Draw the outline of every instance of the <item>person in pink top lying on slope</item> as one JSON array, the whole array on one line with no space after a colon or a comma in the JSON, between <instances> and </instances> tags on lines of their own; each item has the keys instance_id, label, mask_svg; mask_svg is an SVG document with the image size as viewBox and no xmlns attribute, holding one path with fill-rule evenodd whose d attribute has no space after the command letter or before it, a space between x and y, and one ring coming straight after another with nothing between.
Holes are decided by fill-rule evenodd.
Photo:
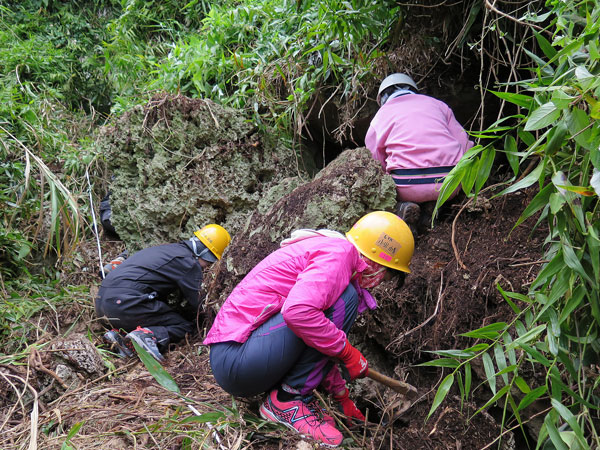
<instances>
[{"instance_id":1,"label":"person in pink top lying on slope","mask_svg":"<svg viewBox=\"0 0 600 450\"><path fill-rule=\"evenodd\" d=\"M332 417L326 414L312 393L319 386L331 394L348 420L365 421L364 416L351 399L340 369L347 380L363 377L368 373L368 361L348 340L347 335L359 312L377 307L375 300L366 289L378 286L387 273L410 272L409 265L414 249L414 239L406 223L393 213L377 211L363 216L346 235L330 230L297 230L274 251L249 272L226 299L204 341L210 348L210 362L215 379L224 390L235 396L248 397L267 392L267 397L260 407L260 415L267 420L278 422L303 435L312 437L324 446L336 447L344 440Z\"/></svg>"},{"instance_id":2,"label":"person in pink top lying on slope","mask_svg":"<svg viewBox=\"0 0 600 450\"><path fill-rule=\"evenodd\" d=\"M392 176L396 184L398 204L395 212L411 225L416 225L420 215L420 208L418 204L437 201L441 184L444 178L473 144L464 129L457 121L451 109L444 102L418 93L417 85L411 77L402 73L395 73L385 78L380 86L377 99L380 108L373 119L365 137L365 145L376 160L380 162L384 170ZM427 208L432 208L433 204L427 204Z\"/></svg>"}]
</instances>

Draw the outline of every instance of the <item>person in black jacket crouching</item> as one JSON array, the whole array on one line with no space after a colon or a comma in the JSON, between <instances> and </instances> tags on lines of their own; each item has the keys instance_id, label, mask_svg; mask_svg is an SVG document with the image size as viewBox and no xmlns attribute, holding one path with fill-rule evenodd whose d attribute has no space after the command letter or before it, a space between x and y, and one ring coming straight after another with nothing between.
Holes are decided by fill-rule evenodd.
<instances>
[{"instance_id":1,"label":"person in black jacket crouching","mask_svg":"<svg viewBox=\"0 0 600 450\"><path fill-rule=\"evenodd\" d=\"M96 314L107 321L113 329L104 334L104 340L115 348L121 356L133 356L132 339L160 361L164 360L162 354L168 347L168 343L180 341L187 333L193 333L196 316L202 301L200 290L204 269L220 258L231 239L229 234L222 226L211 224L196 231L191 239L181 242L150 247L133 254L108 273L102 283L95 302ZM187 301L187 305L184 311L178 311L169 306L167 299L169 294L180 292ZM120 330L127 332L125 336L120 335Z\"/></svg>"}]
</instances>

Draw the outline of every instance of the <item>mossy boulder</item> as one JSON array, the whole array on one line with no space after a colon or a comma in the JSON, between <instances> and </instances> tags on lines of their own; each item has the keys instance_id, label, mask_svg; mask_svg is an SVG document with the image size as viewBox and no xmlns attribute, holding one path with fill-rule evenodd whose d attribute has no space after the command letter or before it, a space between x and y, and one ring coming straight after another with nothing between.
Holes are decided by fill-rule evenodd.
<instances>
[{"instance_id":1,"label":"mossy boulder","mask_svg":"<svg viewBox=\"0 0 600 450\"><path fill-rule=\"evenodd\" d=\"M250 215L244 227L234 238L224 255L213 271L213 279L208 288L209 303L219 306L240 280L259 262L270 253L278 248L280 241L290 236L293 230L304 228L320 229L325 228L345 232L363 215L374 210L392 210L396 202L396 191L393 179L382 170L380 164L374 160L368 150L365 147L344 151L311 181L299 185L292 190L293 183L286 179L270 191L287 190L288 194L272 202L270 208L263 210L257 210Z\"/></svg>"},{"instance_id":2,"label":"mossy boulder","mask_svg":"<svg viewBox=\"0 0 600 450\"><path fill-rule=\"evenodd\" d=\"M217 223L226 227L232 235L242 228L248 215L256 209L263 194L284 179L301 174L293 151L277 142L273 134L260 133L239 111L223 107L209 100L193 99L181 96L163 96L156 98L143 107L135 107L111 126L104 127L97 141L98 148L104 153L111 178L110 186L113 225L128 248L135 251L148 246L188 238L194 230L208 223Z\"/></svg>"}]
</instances>

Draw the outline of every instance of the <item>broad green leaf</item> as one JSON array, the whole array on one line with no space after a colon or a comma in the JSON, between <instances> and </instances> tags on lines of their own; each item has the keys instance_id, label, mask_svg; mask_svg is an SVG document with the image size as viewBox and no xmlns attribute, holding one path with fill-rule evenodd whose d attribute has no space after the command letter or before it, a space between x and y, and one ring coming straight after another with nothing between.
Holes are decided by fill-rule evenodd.
<instances>
[{"instance_id":1,"label":"broad green leaf","mask_svg":"<svg viewBox=\"0 0 600 450\"><path fill-rule=\"evenodd\" d=\"M547 332L546 339L550 353L554 356L557 356L559 350L558 345L558 341L557 337L553 334L551 328L549 327Z\"/></svg>"},{"instance_id":2,"label":"broad green leaf","mask_svg":"<svg viewBox=\"0 0 600 450\"><path fill-rule=\"evenodd\" d=\"M493 94L502 99L521 107L528 109L528 110L532 108L533 101L533 97L527 95L514 93L494 91L490 90L489 92L493 93Z\"/></svg>"},{"instance_id":3,"label":"broad green leaf","mask_svg":"<svg viewBox=\"0 0 600 450\"><path fill-rule=\"evenodd\" d=\"M551 100L557 108L562 109L569 109L570 105L576 98L568 94L562 89L554 90L552 94ZM564 122L560 122L559 125L563 123Z\"/></svg>"},{"instance_id":4,"label":"broad green leaf","mask_svg":"<svg viewBox=\"0 0 600 450\"><path fill-rule=\"evenodd\" d=\"M534 32L535 37L538 43L538 44L546 57L550 60L551 59L555 56L557 52L552 46L550 42L542 35L540 33Z\"/></svg>"},{"instance_id":5,"label":"broad green leaf","mask_svg":"<svg viewBox=\"0 0 600 450\"><path fill-rule=\"evenodd\" d=\"M534 131L548 126L555 122L560 116L561 112L552 102L547 102L536 109L532 113L527 120L524 130L528 131Z\"/></svg>"},{"instance_id":6,"label":"broad green leaf","mask_svg":"<svg viewBox=\"0 0 600 450\"><path fill-rule=\"evenodd\" d=\"M565 113L567 126L570 133L574 138L577 143L586 149L591 151L597 149L594 145L592 138L592 129L589 128L590 120L586 112L577 108Z\"/></svg>"},{"instance_id":7,"label":"broad green leaf","mask_svg":"<svg viewBox=\"0 0 600 450\"><path fill-rule=\"evenodd\" d=\"M163 368L161 364L143 348L136 341L132 340L132 342L141 360L150 373L160 385L172 392L176 393L180 393L180 390L177 384L167 371Z\"/></svg>"},{"instance_id":8,"label":"broad green leaf","mask_svg":"<svg viewBox=\"0 0 600 450\"><path fill-rule=\"evenodd\" d=\"M575 76L579 82L583 90L587 90L591 87L595 80L596 76L590 73L588 69L584 66L576 66L575 72Z\"/></svg>"},{"instance_id":9,"label":"broad green leaf","mask_svg":"<svg viewBox=\"0 0 600 450\"><path fill-rule=\"evenodd\" d=\"M480 159L473 159L467 164L461 172L462 175L461 180L461 185L462 189L465 194L469 195L472 191L473 186L477 177L478 167L480 163Z\"/></svg>"},{"instance_id":10,"label":"broad green leaf","mask_svg":"<svg viewBox=\"0 0 600 450\"><path fill-rule=\"evenodd\" d=\"M496 386L495 369L491 357L487 352L482 355L482 359L486 376L486 378L492 392L492 393L496 394Z\"/></svg>"},{"instance_id":11,"label":"broad green leaf","mask_svg":"<svg viewBox=\"0 0 600 450\"><path fill-rule=\"evenodd\" d=\"M527 407L547 392L547 387L544 385L539 387L527 393L525 397L521 400L518 406L518 410L520 411Z\"/></svg>"},{"instance_id":12,"label":"broad green leaf","mask_svg":"<svg viewBox=\"0 0 600 450\"><path fill-rule=\"evenodd\" d=\"M480 352L485 351L491 346L487 343L479 343L468 348L464 349L464 351L471 352Z\"/></svg>"},{"instance_id":13,"label":"broad green leaf","mask_svg":"<svg viewBox=\"0 0 600 450\"><path fill-rule=\"evenodd\" d=\"M66 440L68 441L70 440L77 434L84 423L86 421L80 421L73 425L69 431Z\"/></svg>"},{"instance_id":14,"label":"broad green leaf","mask_svg":"<svg viewBox=\"0 0 600 450\"><path fill-rule=\"evenodd\" d=\"M592 57L592 59L596 60L600 59L600 52L598 48L598 43L596 40L592 39L589 43L588 45L588 49L591 57Z\"/></svg>"},{"instance_id":15,"label":"broad green leaf","mask_svg":"<svg viewBox=\"0 0 600 450\"><path fill-rule=\"evenodd\" d=\"M549 156L553 156L562 147L565 142L565 138L567 131L567 126L564 121L561 121L552 131L548 136L549 137L548 142L544 148L545 154Z\"/></svg>"},{"instance_id":16,"label":"broad green leaf","mask_svg":"<svg viewBox=\"0 0 600 450\"><path fill-rule=\"evenodd\" d=\"M433 402L429 412L426 419L428 419L432 415L442 402L445 398L453 384L454 380L453 374L450 374L445 377L437 391Z\"/></svg>"}]
</instances>

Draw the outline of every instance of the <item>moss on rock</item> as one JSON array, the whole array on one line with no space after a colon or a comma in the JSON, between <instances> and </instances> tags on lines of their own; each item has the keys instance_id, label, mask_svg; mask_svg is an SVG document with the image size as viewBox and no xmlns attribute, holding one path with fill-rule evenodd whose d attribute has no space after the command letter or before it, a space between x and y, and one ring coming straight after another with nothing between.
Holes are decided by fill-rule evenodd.
<instances>
[{"instance_id":1,"label":"moss on rock","mask_svg":"<svg viewBox=\"0 0 600 450\"><path fill-rule=\"evenodd\" d=\"M148 246L189 237L195 229L209 223L218 223L224 226L233 234L242 228L248 215L256 209L263 194L282 180L300 174L293 151L277 143L273 136L264 136L236 110L225 108L209 100L193 99L181 96L164 96L155 98L144 107L139 106L128 112L112 126L104 127L96 144L106 157L108 169L113 177L110 184L113 225L128 248L134 251Z\"/></svg>"}]
</instances>

